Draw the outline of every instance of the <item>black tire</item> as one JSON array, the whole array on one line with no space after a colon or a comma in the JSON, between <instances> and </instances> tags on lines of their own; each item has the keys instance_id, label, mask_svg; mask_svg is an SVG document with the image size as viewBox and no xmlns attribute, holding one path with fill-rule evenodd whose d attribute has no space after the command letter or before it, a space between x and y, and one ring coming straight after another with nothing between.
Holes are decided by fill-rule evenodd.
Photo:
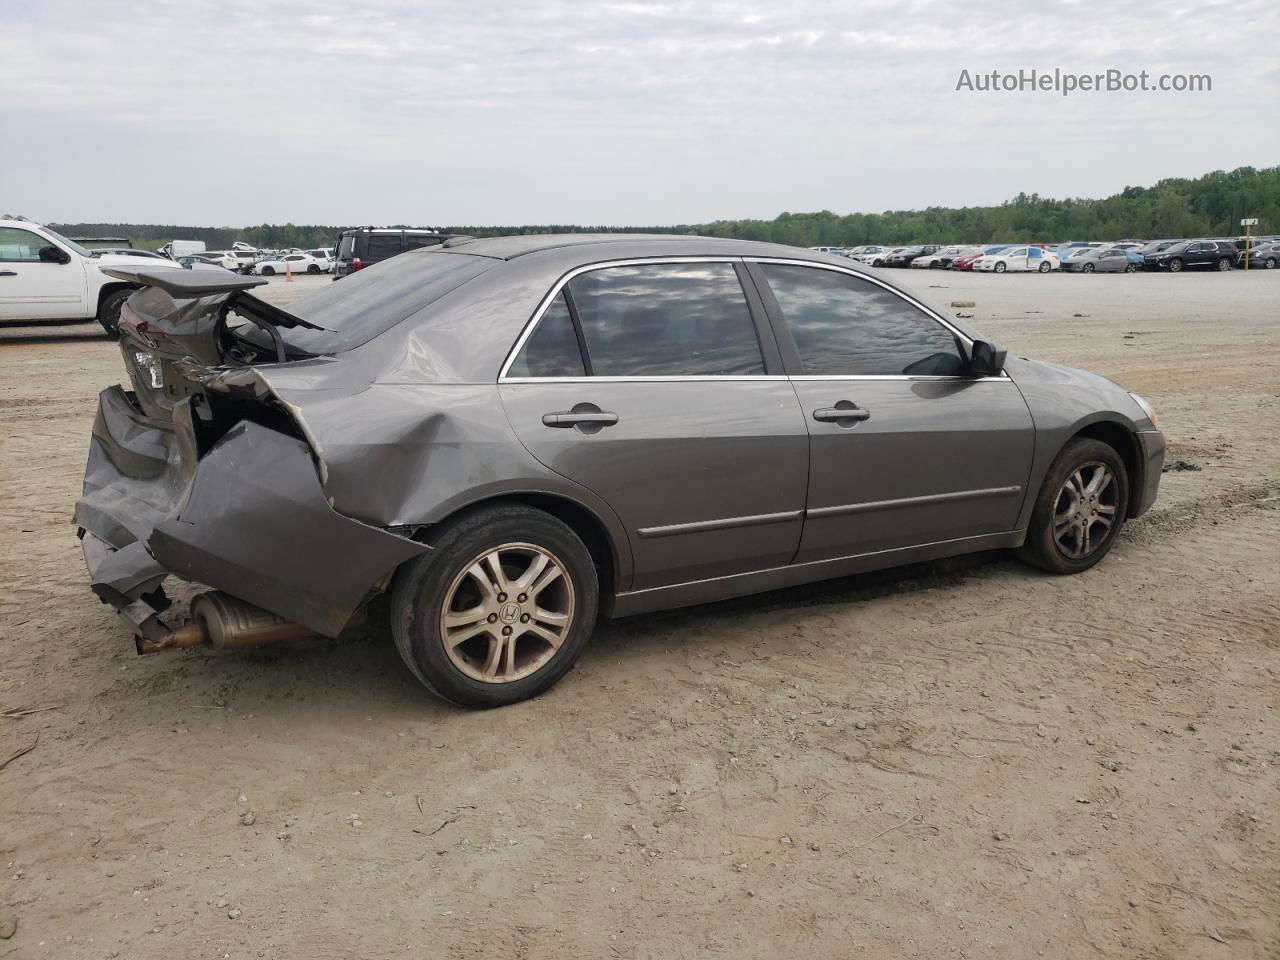
<instances>
[{"instance_id":1,"label":"black tire","mask_svg":"<svg viewBox=\"0 0 1280 960\"><path fill-rule=\"evenodd\" d=\"M1168 267L1170 272L1181 272L1184 265L1182 260L1178 258L1174 258L1169 262Z\"/></svg>"},{"instance_id":2,"label":"black tire","mask_svg":"<svg viewBox=\"0 0 1280 960\"><path fill-rule=\"evenodd\" d=\"M1135 273L1137 268L1135 263L1130 262L1126 265L1124 273Z\"/></svg>"},{"instance_id":3,"label":"black tire","mask_svg":"<svg viewBox=\"0 0 1280 960\"><path fill-rule=\"evenodd\" d=\"M1228 258L1220 258L1217 263L1217 269L1221 272L1230 271L1233 266L1231 260Z\"/></svg>"},{"instance_id":4,"label":"black tire","mask_svg":"<svg viewBox=\"0 0 1280 960\"><path fill-rule=\"evenodd\" d=\"M545 512L518 504L480 507L450 521L431 536L432 553L409 562L398 571L391 592L390 622L396 645L407 666L431 692L457 705L474 708L493 708L515 703L543 693L560 680L578 660L594 628L599 602L598 576L591 554L579 536L566 524ZM489 682L469 676L451 659L443 640L441 619L451 592L467 570L489 551L508 544L530 545L553 554L572 588L572 615L560 644L533 673L507 682Z\"/></svg>"},{"instance_id":5,"label":"black tire","mask_svg":"<svg viewBox=\"0 0 1280 960\"><path fill-rule=\"evenodd\" d=\"M1086 273L1091 273L1095 272L1095 265L1091 263L1087 263L1082 266L1082 271Z\"/></svg>"},{"instance_id":6,"label":"black tire","mask_svg":"<svg viewBox=\"0 0 1280 960\"><path fill-rule=\"evenodd\" d=\"M266 276L273 276L276 272L274 268L270 266L263 266L260 271L261 275Z\"/></svg>"},{"instance_id":7,"label":"black tire","mask_svg":"<svg viewBox=\"0 0 1280 960\"><path fill-rule=\"evenodd\" d=\"M307 274L317 275L321 272L320 267L316 264L310 264L307 268Z\"/></svg>"},{"instance_id":8,"label":"black tire","mask_svg":"<svg viewBox=\"0 0 1280 960\"><path fill-rule=\"evenodd\" d=\"M994 266L994 272L999 273L1005 273L1007 268L1005 262L997 262Z\"/></svg>"},{"instance_id":9,"label":"black tire","mask_svg":"<svg viewBox=\"0 0 1280 960\"><path fill-rule=\"evenodd\" d=\"M119 335L118 328L122 305L135 292L133 288L128 289L116 290L106 295L100 303L97 319L109 338L117 340Z\"/></svg>"},{"instance_id":10,"label":"black tire","mask_svg":"<svg viewBox=\"0 0 1280 960\"><path fill-rule=\"evenodd\" d=\"M1029 564L1049 572L1062 575L1080 573L1096 565L1111 549L1125 521L1129 498L1129 480L1123 459L1112 446L1100 441L1086 438L1077 438L1069 441L1050 467L1035 502L1025 542L1017 551L1019 558ZM1074 473L1094 464L1102 464L1112 473L1112 484L1102 491L1103 504L1114 507L1113 521L1101 539L1083 556L1071 557L1054 536L1055 517L1061 517L1060 501L1066 494L1064 488Z\"/></svg>"},{"instance_id":11,"label":"black tire","mask_svg":"<svg viewBox=\"0 0 1280 960\"><path fill-rule=\"evenodd\" d=\"M1275 269L1278 261L1274 258L1268 257L1263 262L1264 269L1269 269L1267 270Z\"/></svg>"}]
</instances>

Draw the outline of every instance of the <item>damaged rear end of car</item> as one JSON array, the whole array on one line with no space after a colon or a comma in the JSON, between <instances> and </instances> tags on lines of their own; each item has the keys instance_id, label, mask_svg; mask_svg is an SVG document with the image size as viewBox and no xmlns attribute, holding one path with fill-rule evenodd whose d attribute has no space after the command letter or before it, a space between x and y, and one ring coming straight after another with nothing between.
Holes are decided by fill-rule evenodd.
<instances>
[{"instance_id":1,"label":"damaged rear end of car","mask_svg":"<svg viewBox=\"0 0 1280 960\"><path fill-rule=\"evenodd\" d=\"M325 379L326 367L341 361L287 347L280 330L323 328L255 297L248 291L266 281L229 274L123 269L109 272L142 287L122 308L119 343L130 385L113 385L100 393L81 496L73 514L95 594L118 610L133 632L140 654L188 646L241 646L289 637L316 635L335 637L360 617L364 604L400 564L429 550L422 542L338 513L324 492L325 464L296 406L281 398L274 381L283 377L294 383ZM174 619L163 584L170 575L210 589L192 600L189 620Z\"/></svg>"}]
</instances>

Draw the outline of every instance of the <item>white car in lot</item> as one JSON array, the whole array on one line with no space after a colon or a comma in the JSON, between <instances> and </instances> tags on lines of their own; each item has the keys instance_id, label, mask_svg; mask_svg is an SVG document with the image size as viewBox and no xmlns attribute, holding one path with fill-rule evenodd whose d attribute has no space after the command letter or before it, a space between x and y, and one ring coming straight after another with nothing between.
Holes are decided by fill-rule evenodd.
<instances>
[{"instance_id":1,"label":"white car in lot","mask_svg":"<svg viewBox=\"0 0 1280 960\"><path fill-rule=\"evenodd\" d=\"M134 285L108 276L102 271L116 266L151 270L182 269L178 263L168 260L90 251L44 226L25 220L0 220L0 321L29 321L96 320L114 338L122 304L138 288Z\"/></svg>"},{"instance_id":2,"label":"white car in lot","mask_svg":"<svg viewBox=\"0 0 1280 960\"><path fill-rule=\"evenodd\" d=\"M333 255L333 251L323 248L318 248L305 251L307 255L313 257L321 267L323 272L328 272L332 269Z\"/></svg>"},{"instance_id":3,"label":"white car in lot","mask_svg":"<svg viewBox=\"0 0 1280 960\"><path fill-rule=\"evenodd\" d=\"M910 263L910 267L914 269L930 269L947 268L956 257L981 249L973 246L953 245L944 247L933 253L915 258Z\"/></svg>"},{"instance_id":4,"label":"white car in lot","mask_svg":"<svg viewBox=\"0 0 1280 960\"><path fill-rule=\"evenodd\" d=\"M329 262L321 261L307 253L288 253L273 259L267 259L260 261L253 266L252 273L267 276L286 274L322 274L329 268Z\"/></svg>"},{"instance_id":5,"label":"white car in lot","mask_svg":"<svg viewBox=\"0 0 1280 960\"><path fill-rule=\"evenodd\" d=\"M1009 272L1033 272L1048 273L1059 268L1060 264L1056 255L1037 246L1013 246L994 254L983 256L974 261L973 267L975 271L1000 273Z\"/></svg>"}]
</instances>

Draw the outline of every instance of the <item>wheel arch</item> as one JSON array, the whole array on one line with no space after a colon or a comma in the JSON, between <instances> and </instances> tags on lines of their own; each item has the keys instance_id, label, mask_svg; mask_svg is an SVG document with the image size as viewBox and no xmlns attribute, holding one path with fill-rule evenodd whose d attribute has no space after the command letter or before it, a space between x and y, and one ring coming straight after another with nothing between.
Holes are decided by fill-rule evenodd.
<instances>
[{"instance_id":1,"label":"wheel arch","mask_svg":"<svg viewBox=\"0 0 1280 960\"><path fill-rule=\"evenodd\" d=\"M136 285L121 281L115 281L104 284L99 289L95 306L94 319L100 320L102 308L104 302L108 296L123 290L135 291L141 288Z\"/></svg>"},{"instance_id":2,"label":"wheel arch","mask_svg":"<svg viewBox=\"0 0 1280 960\"><path fill-rule=\"evenodd\" d=\"M1122 459L1129 477L1127 516L1136 516L1145 482L1145 461L1141 454L1137 437L1129 426L1117 420L1101 419L1083 426L1068 438L1067 442L1079 438L1094 439L1111 446Z\"/></svg>"},{"instance_id":3,"label":"wheel arch","mask_svg":"<svg viewBox=\"0 0 1280 960\"><path fill-rule=\"evenodd\" d=\"M599 580L601 612L607 614L620 583L625 582L630 577L629 545L616 543L606 523L592 510L578 501L559 494L529 491L525 492L504 492L470 502L452 511L431 526L450 522L464 514L488 507L515 503L541 510L564 522L583 540L595 563Z\"/></svg>"}]
</instances>

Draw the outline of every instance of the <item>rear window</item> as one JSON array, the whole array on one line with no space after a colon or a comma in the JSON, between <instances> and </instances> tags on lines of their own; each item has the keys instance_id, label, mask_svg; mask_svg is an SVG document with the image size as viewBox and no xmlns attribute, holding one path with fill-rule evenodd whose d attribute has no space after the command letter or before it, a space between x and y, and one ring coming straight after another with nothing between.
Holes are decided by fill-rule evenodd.
<instances>
[{"instance_id":1,"label":"rear window","mask_svg":"<svg viewBox=\"0 0 1280 960\"><path fill-rule=\"evenodd\" d=\"M342 352L364 344L495 265L497 261L487 258L440 252L422 251L395 257L350 275L292 303L286 308L288 312L325 328L314 330L299 327L282 329L282 335L288 344L304 351L319 354Z\"/></svg>"},{"instance_id":2,"label":"rear window","mask_svg":"<svg viewBox=\"0 0 1280 960\"><path fill-rule=\"evenodd\" d=\"M354 236L348 234L341 237L337 256L341 259L351 259L354 245Z\"/></svg>"}]
</instances>

